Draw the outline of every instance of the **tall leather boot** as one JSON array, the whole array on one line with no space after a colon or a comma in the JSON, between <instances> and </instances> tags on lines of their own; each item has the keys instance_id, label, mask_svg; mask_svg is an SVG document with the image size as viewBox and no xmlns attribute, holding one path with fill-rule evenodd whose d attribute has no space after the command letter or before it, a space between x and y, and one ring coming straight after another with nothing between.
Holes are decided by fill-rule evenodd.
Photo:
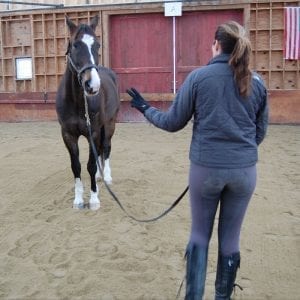
<instances>
[{"instance_id":1,"label":"tall leather boot","mask_svg":"<svg viewBox=\"0 0 300 300\"><path fill-rule=\"evenodd\" d=\"M240 252L233 254L229 256L222 256L219 252L217 270L215 285L215 300L230 300L231 295L234 287L235 286L235 282L237 270L240 266Z\"/></svg>"},{"instance_id":2,"label":"tall leather boot","mask_svg":"<svg viewBox=\"0 0 300 300\"><path fill-rule=\"evenodd\" d=\"M206 275L207 261L207 257L208 249L195 244L190 242L187 247L186 254L186 291L185 300L201 300L204 294L205 283Z\"/></svg>"}]
</instances>

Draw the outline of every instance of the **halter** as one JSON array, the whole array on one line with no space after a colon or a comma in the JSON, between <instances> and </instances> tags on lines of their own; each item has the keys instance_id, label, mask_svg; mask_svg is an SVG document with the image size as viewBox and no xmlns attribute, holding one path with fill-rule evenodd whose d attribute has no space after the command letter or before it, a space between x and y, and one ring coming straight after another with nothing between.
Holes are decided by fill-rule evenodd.
<instances>
[{"instance_id":1,"label":"halter","mask_svg":"<svg viewBox=\"0 0 300 300\"><path fill-rule=\"evenodd\" d=\"M97 70L98 70L98 66L94 64L87 64L82 67L83 68L78 69L72 59L69 53L67 56L68 60L75 71L76 71L79 84L82 86L82 75L86 70L94 68Z\"/></svg>"}]
</instances>

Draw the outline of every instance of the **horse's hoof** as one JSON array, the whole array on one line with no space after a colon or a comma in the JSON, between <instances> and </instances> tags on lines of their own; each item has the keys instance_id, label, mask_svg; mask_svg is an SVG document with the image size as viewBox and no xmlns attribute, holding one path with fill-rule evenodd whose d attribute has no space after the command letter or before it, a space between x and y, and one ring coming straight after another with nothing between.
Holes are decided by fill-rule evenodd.
<instances>
[{"instance_id":1,"label":"horse's hoof","mask_svg":"<svg viewBox=\"0 0 300 300\"><path fill-rule=\"evenodd\" d=\"M90 209L94 211L99 209L100 207L100 203L89 203L89 209Z\"/></svg>"},{"instance_id":2,"label":"horse's hoof","mask_svg":"<svg viewBox=\"0 0 300 300\"><path fill-rule=\"evenodd\" d=\"M73 209L78 210L84 209L84 203L76 203L78 204L73 204Z\"/></svg>"}]
</instances>

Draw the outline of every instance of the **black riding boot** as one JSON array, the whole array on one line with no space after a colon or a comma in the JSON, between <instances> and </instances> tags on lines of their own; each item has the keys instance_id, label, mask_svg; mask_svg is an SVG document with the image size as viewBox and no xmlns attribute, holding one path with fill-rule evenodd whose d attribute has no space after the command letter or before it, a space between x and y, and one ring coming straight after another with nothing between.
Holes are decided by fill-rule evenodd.
<instances>
[{"instance_id":1,"label":"black riding boot","mask_svg":"<svg viewBox=\"0 0 300 300\"><path fill-rule=\"evenodd\" d=\"M236 276L237 270L240 266L240 252L227 256L223 256L219 253L218 259L217 272L215 284L215 300L229 300L233 290L235 283Z\"/></svg>"},{"instance_id":2,"label":"black riding boot","mask_svg":"<svg viewBox=\"0 0 300 300\"><path fill-rule=\"evenodd\" d=\"M190 242L187 247L186 254L186 291L185 300L201 300L203 296L205 284L207 263L207 254L208 250L207 249Z\"/></svg>"}]
</instances>

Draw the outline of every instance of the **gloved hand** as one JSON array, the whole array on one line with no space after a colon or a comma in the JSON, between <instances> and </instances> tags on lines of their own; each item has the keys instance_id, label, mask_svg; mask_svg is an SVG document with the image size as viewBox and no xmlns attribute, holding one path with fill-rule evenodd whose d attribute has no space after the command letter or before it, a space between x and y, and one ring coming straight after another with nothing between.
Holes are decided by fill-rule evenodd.
<instances>
[{"instance_id":1,"label":"gloved hand","mask_svg":"<svg viewBox=\"0 0 300 300\"><path fill-rule=\"evenodd\" d=\"M145 100L135 88L132 88L126 91L132 98L131 101L131 107L133 107L140 111L140 112L144 114L146 110L150 107L149 103Z\"/></svg>"}]
</instances>

